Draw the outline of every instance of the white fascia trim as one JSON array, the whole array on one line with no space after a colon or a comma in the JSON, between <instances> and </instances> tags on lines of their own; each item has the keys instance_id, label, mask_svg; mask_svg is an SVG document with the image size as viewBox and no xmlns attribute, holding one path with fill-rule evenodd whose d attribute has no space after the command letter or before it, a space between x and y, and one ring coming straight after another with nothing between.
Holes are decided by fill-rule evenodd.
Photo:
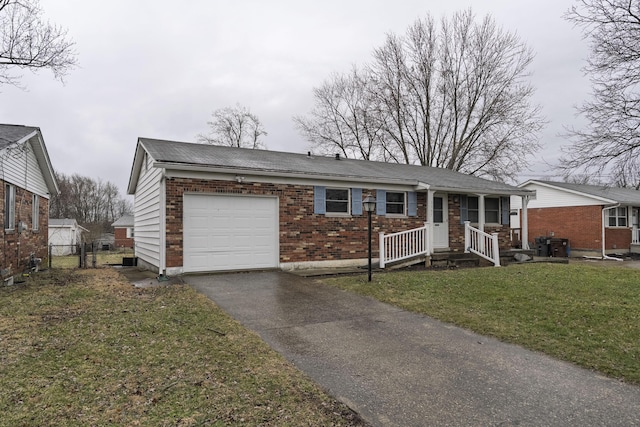
<instances>
[{"instance_id":1,"label":"white fascia trim","mask_svg":"<svg viewBox=\"0 0 640 427\"><path fill-rule=\"evenodd\" d=\"M384 179L347 176L339 176L312 174L308 174L296 172L283 172L265 171L237 168L222 168L214 166L201 166L177 164L166 162L154 162L152 167L162 168L172 171L208 172L209 173L239 175L245 175L255 177L271 177L290 178L310 180L333 181L381 184L394 185L401 185L413 187L417 187L418 183L416 180Z\"/></svg>"},{"instance_id":2,"label":"white fascia trim","mask_svg":"<svg viewBox=\"0 0 640 427\"><path fill-rule=\"evenodd\" d=\"M397 186L409 187L416 191L425 191L430 190L442 192L475 194L479 190L461 188L441 187L414 180L388 179L373 178L349 176L338 176L311 174L307 174L295 172L288 173L286 172L262 171L248 169L234 168L221 168L213 166L201 166L178 164L167 162L154 162L152 167L162 168L168 171L181 171L211 173L223 175L243 175L256 177L294 179L298 179L336 182L366 184L373 184L392 187ZM486 194L507 196L512 195L530 195L535 194L535 191L529 190L517 190L512 192L498 191L490 191ZM179 176L179 174L169 172L167 176Z\"/></svg>"},{"instance_id":3,"label":"white fascia trim","mask_svg":"<svg viewBox=\"0 0 640 427\"><path fill-rule=\"evenodd\" d=\"M590 194L575 190L567 189L563 187L556 186L538 181L534 180L530 180L518 186L519 187L523 187L530 184L538 185L544 187L566 192L572 194L578 195L596 200L605 203L609 204L613 204L617 203L617 201Z\"/></svg>"}]
</instances>

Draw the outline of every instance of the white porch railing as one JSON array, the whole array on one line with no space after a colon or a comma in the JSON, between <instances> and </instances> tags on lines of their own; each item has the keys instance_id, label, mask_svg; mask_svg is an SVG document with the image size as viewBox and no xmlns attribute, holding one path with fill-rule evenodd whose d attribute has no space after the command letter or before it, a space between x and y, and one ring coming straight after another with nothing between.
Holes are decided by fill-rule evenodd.
<instances>
[{"instance_id":1,"label":"white porch railing","mask_svg":"<svg viewBox=\"0 0 640 427\"><path fill-rule=\"evenodd\" d=\"M640 244L640 228L634 225L632 231L632 244L636 245Z\"/></svg>"},{"instance_id":2,"label":"white porch railing","mask_svg":"<svg viewBox=\"0 0 640 427\"><path fill-rule=\"evenodd\" d=\"M470 226L470 221L465 221L465 253L471 252L494 263L496 267L500 266L499 244L498 239L498 233L489 234Z\"/></svg>"},{"instance_id":3,"label":"white porch railing","mask_svg":"<svg viewBox=\"0 0 640 427\"><path fill-rule=\"evenodd\" d=\"M389 234L382 232L379 233L379 260L380 268L385 268L386 264L402 260L421 255L430 253L428 238L428 223L425 226L415 229Z\"/></svg>"}]
</instances>

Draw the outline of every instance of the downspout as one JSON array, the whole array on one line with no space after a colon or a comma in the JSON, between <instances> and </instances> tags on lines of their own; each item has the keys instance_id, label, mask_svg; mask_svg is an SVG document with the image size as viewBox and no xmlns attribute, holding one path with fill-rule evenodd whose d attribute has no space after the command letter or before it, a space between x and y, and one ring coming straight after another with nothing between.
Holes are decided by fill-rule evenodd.
<instances>
[{"instance_id":1,"label":"downspout","mask_svg":"<svg viewBox=\"0 0 640 427\"><path fill-rule=\"evenodd\" d=\"M166 277L166 175L165 177L166 170L163 168L160 180L159 209L159 271L159 275Z\"/></svg>"},{"instance_id":2,"label":"downspout","mask_svg":"<svg viewBox=\"0 0 640 427\"><path fill-rule=\"evenodd\" d=\"M605 234L605 211L618 208L620 205L619 203L614 205L602 208L602 259L605 260L610 260L623 261L622 259L614 257L608 256L606 255Z\"/></svg>"},{"instance_id":3,"label":"downspout","mask_svg":"<svg viewBox=\"0 0 640 427\"><path fill-rule=\"evenodd\" d=\"M528 208L529 196L521 196L522 203L521 216L521 243L522 249L526 250L530 249L529 245L528 236Z\"/></svg>"}]
</instances>

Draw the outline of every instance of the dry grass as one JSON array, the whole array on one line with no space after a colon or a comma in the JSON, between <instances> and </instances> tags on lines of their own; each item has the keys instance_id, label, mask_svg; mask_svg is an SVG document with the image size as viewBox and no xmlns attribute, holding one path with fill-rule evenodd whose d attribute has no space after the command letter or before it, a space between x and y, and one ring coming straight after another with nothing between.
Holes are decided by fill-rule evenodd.
<instances>
[{"instance_id":1,"label":"dry grass","mask_svg":"<svg viewBox=\"0 0 640 427\"><path fill-rule=\"evenodd\" d=\"M365 424L345 406L335 401L254 335L226 315L209 300L185 286L176 285L146 289L135 289L111 268L91 270L52 270L34 275L25 283L0 289L0 426L98 425L192 426L201 425L301 426L357 426Z\"/></svg>"}]
</instances>

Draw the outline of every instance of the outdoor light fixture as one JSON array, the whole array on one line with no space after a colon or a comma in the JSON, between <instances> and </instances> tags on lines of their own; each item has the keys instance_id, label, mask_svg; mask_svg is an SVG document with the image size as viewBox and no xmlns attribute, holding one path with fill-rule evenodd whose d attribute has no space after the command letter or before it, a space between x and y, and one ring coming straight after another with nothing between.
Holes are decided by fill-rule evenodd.
<instances>
[{"instance_id":1,"label":"outdoor light fixture","mask_svg":"<svg viewBox=\"0 0 640 427\"><path fill-rule=\"evenodd\" d=\"M372 264L371 260L372 246L372 213L376 207L376 201L374 197L369 193L363 201L363 209L367 212L368 218L368 281L371 282L372 272Z\"/></svg>"}]
</instances>

